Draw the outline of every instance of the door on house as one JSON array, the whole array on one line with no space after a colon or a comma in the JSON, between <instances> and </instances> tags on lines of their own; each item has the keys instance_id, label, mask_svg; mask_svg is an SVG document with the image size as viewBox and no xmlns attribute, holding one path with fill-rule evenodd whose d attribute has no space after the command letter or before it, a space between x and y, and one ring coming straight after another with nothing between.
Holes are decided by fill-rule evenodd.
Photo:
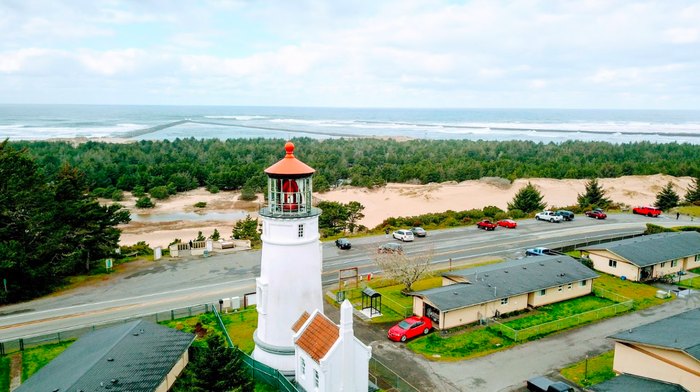
<instances>
[{"instance_id":1,"label":"door on house","mask_svg":"<svg viewBox=\"0 0 700 392\"><path fill-rule=\"evenodd\" d=\"M435 324L435 325L439 325L440 313L440 311L434 307L428 304L424 303L424 315L432 320Z\"/></svg>"},{"instance_id":2,"label":"door on house","mask_svg":"<svg viewBox=\"0 0 700 392\"><path fill-rule=\"evenodd\" d=\"M653 268L653 266L642 267L640 274L640 281L644 281L652 278Z\"/></svg>"}]
</instances>

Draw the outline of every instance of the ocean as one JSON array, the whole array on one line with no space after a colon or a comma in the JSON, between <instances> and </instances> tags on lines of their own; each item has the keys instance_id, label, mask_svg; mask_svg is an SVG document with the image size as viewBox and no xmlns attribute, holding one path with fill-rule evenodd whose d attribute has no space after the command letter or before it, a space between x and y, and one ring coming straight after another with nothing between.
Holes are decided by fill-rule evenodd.
<instances>
[{"instance_id":1,"label":"ocean","mask_svg":"<svg viewBox=\"0 0 700 392\"><path fill-rule=\"evenodd\" d=\"M224 139L247 138L283 138L308 137L322 139L344 137L398 137L424 139L508 140L527 140L558 143L569 140L598 141L621 143L644 141L659 143L683 143L700 144L700 111L642 110L488 109L390 109L275 107L89 105L26 105L2 104L0 108L0 140L42 140L58 138L129 138L137 140L172 140L178 138L213 138Z\"/></svg>"}]
</instances>

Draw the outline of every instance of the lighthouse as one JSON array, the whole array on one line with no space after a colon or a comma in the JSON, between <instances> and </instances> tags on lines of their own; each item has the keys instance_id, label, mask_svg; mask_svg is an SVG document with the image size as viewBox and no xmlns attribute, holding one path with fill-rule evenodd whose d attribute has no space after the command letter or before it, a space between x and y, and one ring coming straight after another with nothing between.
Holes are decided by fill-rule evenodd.
<instances>
[{"instance_id":1,"label":"lighthouse","mask_svg":"<svg viewBox=\"0 0 700 392\"><path fill-rule=\"evenodd\" d=\"M312 207L312 176L315 170L294 157L294 144L288 141L285 145L285 157L265 170L268 180L268 205L259 212L262 222L262 248L260 277L256 278L256 294L258 322L254 337L255 346L253 358L288 375L293 375L295 367L294 360L294 347L292 325L305 311L311 314L317 309L323 310L321 277L322 267L322 256L318 225L320 209Z\"/></svg>"}]
</instances>

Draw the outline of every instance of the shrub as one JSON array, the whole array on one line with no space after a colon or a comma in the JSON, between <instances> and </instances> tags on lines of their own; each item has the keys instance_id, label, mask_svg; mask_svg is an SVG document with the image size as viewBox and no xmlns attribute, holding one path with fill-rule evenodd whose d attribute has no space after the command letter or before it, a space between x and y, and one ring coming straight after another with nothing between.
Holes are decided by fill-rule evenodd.
<instances>
[{"instance_id":1,"label":"shrub","mask_svg":"<svg viewBox=\"0 0 700 392\"><path fill-rule=\"evenodd\" d=\"M114 201L122 201L123 199L123 191L119 190L114 190L111 195L111 199Z\"/></svg>"},{"instance_id":2,"label":"shrub","mask_svg":"<svg viewBox=\"0 0 700 392\"><path fill-rule=\"evenodd\" d=\"M152 197L159 200L167 199L170 195L170 194L167 187L165 186L158 186L150 189L149 192L151 196Z\"/></svg>"},{"instance_id":3,"label":"shrub","mask_svg":"<svg viewBox=\"0 0 700 392\"><path fill-rule=\"evenodd\" d=\"M153 208L155 205L149 197L145 196L139 198L136 202L136 207L139 208Z\"/></svg>"},{"instance_id":4,"label":"shrub","mask_svg":"<svg viewBox=\"0 0 700 392\"><path fill-rule=\"evenodd\" d=\"M120 253L123 255L130 254L135 252L139 255L149 255L153 254L153 251L149 245L144 241L140 241L135 244L128 246L120 246Z\"/></svg>"},{"instance_id":5,"label":"shrub","mask_svg":"<svg viewBox=\"0 0 700 392\"><path fill-rule=\"evenodd\" d=\"M139 185L140 186L135 186L132 191L133 196L136 197L140 197L145 196L145 191L144 187Z\"/></svg>"},{"instance_id":6,"label":"shrub","mask_svg":"<svg viewBox=\"0 0 700 392\"><path fill-rule=\"evenodd\" d=\"M206 202L198 202L194 204L194 207L197 208L204 208L208 205L207 204Z\"/></svg>"}]
</instances>

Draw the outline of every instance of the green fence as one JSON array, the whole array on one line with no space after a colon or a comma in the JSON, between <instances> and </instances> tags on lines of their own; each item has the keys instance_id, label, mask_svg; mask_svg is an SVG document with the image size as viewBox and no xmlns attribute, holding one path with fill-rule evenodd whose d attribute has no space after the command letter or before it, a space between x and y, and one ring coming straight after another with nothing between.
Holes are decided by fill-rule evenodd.
<instances>
[{"instance_id":1,"label":"green fence","mask_svg":"<svg viewBox=\"0 0 700 392\"><path fill-rule=\"evenodd\" d=\"M504 336L516 342L530 339L534 337L545 335L580 325L626 312L632 309L633 305L633 300L605 290L599 289L594 289L593 292L597 296L609 299L618 302L616 304L581 313L557 320L522 329L517 330L495 320L489 327L499 332Z\"/></svg>"}]
</instances>

